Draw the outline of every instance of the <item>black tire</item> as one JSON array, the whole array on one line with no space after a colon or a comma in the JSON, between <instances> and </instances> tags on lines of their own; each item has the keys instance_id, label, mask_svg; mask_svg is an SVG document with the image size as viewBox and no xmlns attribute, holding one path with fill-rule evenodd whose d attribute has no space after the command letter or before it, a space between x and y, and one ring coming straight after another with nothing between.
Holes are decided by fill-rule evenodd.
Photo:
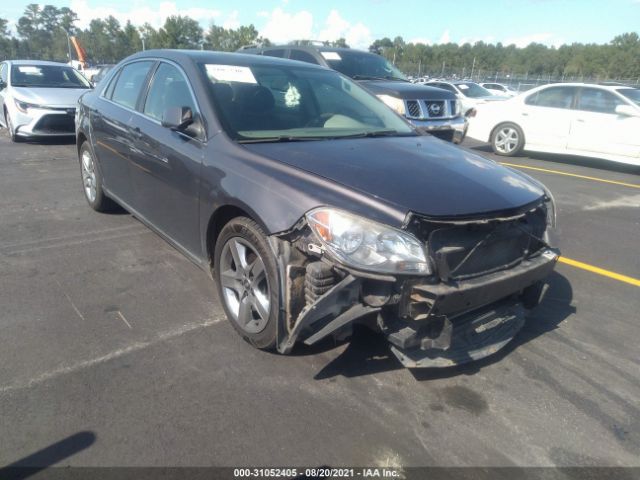
<instances>
[{"instance_id":1,"label":"black tire","mask_svg":"<svg viewBox=\"0 0 640 480\"><path fill-rule=\"evenodd\" d=\"M214 276L219 297L227 317L234 328L242 338L256 348L266 350L273 350L276 345L276 333L280 304L279 286L276 260L267 242L266 236L260 226L252 220L246 217L236 217L228 222L221 231L216 242L214 256ZM229 266L232 245L239 243L246 248L246 259L251 260L251 255L257 254L260 258L264 267L264 278L259 285L255 283L249 272L244 278L248 280L250 287L243 291L244 297L250 305L249 309L252 320L242 327L240 320L240 298L242 294L233 287L223 287L223 283L229 286L229 280L235 273L237 278L243 274L237 275L238 268L233 269L234 261ZM262 298L269 298L268 316L261 317L257 309L253 307L258 297L253 292L265 286L265 279L268 290L267 294L262 293ZM243 280L234 280L238 289L242 289ZM234 299L238 302L237 312L232 311Z\"/></svg>"},{"instance_id":2,"label":"black tire","mask_svg":"<svg viewBox=\"0 0 640 480\"><path fill-rule=\"evenodd\" d=\"M95 158L91 149L87 141L84 141L79 150L79 162L81 173L81 177L83 184L83 191L85 198L92 209L99 212L110 212L118 209L118 205L104 193L102 186L102 177ZM84 159L87 154L91 159L94 177L93 181L95 190L95 195L92 199L87 189L86 183Z\"/></svg>"},{"instance_id":3,"label":"black tire","mask_svg":"<svg viewBox=\"0 0 640 480\"><path fill-rule=\"evenodd\" d=\"M502 156L516 156L521 153L525 145L525 137L521 128L514 123L506 122L497 126L493 131L490 140L491 146L495 154Z\"/></svg>"},{"instance_id":4,"label":"black tire","mask_svg":"<svg viewBox=\"0 0 640 480\"><path fill-rule=\"evenodd\" d=\"M21 141L21 138L17 136L14 130L13 125L11 121L10 116L7 110L5 108L4 113L5 123L7 130L7 131L12 142L17 143Z\"/></svg>"}]
</instances>

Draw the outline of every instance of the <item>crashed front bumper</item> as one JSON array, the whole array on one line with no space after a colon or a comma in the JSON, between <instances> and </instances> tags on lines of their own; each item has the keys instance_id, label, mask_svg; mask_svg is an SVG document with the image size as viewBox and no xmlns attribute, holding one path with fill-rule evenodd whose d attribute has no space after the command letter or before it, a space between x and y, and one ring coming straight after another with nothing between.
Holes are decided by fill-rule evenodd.
<instances>
[{"instance_id":1,"label":"crashed front bumper","mask_svg":"<svg viewBox=\"0 0 640 480\"><path fill-rule=\"evenodd\" d=\"M390 343L392 351L405 367L414 368L452 366L483 358L496 352L510 341L523 326L525 309L534 307L541 299L543 281L552 271L559 255L549 248L508 269L460 281L443 282L433 277L426 278L382 277L348 271L338 282L312 302L300 307L300 291L308 277L308 267L282 264L285 311L278 329L277 349L282 353L289 353L298 340L310 346L326 337L344 335L356 323L364 323L382 332ZM334 268L326 263L317 262L318 270Z\"/></svg>"}]
</instances>

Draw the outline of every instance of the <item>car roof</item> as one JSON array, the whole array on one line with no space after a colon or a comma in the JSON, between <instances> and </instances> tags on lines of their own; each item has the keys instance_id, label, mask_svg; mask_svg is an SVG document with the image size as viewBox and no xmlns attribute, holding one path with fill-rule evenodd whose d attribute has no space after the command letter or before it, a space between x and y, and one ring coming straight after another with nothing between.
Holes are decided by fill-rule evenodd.
<instances>
[{"instance_id":1,"label":"car roof","mask_svg":"<svg viewBox=\"0 0 640 480\"><path fill-rule=\"evenodd\" d=\"M301 62L292 60L260 55L256 55L249 53L236 53L196 50L157 49L139 52L127 58L127 60L150 58L155 59L157 58L171 60L177 62L191 61L196 63L227 64L242 66L276 65L301 67ZM308 68L315 68L324 69L320 65L304 64Z\"/></svg>"},{"instance_id":2,"label":"car roof","mask_svg":"<svg viewBox=\"0 0 640 480\"><path fill-rule=\"evenodd\" d=\"M61 66L70 67L70 65L61 62L57 62L38 60L10 60L9 63L13 65L30 65L37 66L39 65L44 66L48 65L53 66Z\"/></svg>"}]
</instances>

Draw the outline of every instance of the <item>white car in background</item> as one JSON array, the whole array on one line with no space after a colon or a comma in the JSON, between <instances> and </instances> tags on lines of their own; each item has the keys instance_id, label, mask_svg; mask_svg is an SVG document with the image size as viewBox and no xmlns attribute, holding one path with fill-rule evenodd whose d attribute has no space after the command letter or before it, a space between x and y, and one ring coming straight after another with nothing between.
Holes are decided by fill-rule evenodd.
<instances>
[{"instance_id":1,"label":"white car in background","mask_svg":"<svg viewBox=\"0 0 640 480\"><path fill-rule=\"evenodd\" d=\"M523 150L594 157L629 164L640 165L640 89L623 86L610 86L591 84L568 83L540 86L500 104L484 105L477 109L475 117L471 119L467 135L473 138L490 143L496 155L515 156Z\"/></svg>"},{"instance_id":2,"label":"white car in background","mask_svg":"<svg viewBox=\"0 0 640 480\"><path fill-rule=\"evenodd\" d=\"M473 116L476 106L490 102L507 100L509 97L502 95L496 95L474 82L468 81L451 81L433 80L426 83L426 85L441 88L455 93L462 106L463 111L465 116Z\"/></svg>"},{"instance_id":3,"label":"white car in background","mask_svg":"<svg viewBox=\"0 0 640 480\"><path fill-rule=\"evenodd\" d=\"M510 97L516 96L520 93L512 87L504 84L498 83L481 82L479 85L496 95L500 95Z\"/></svg>"}]
</instances>

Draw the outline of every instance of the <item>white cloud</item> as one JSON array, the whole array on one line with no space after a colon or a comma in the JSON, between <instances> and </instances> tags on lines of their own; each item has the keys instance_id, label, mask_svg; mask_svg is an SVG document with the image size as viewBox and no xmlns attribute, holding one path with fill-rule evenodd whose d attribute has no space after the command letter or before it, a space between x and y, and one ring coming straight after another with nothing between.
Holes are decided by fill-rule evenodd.
<instances>
[{"instance_id":1,"label":"white cloud","mask_svg":"<svg viewBox=\"0 0 640 480\"><path fill-rule=\"evenodd\" d=\"M544 32L546 33L537 33L505 39L502 43L506 45L516 44L516 47L522 48L527 46L531 43L537 43L544 44L548 46L554 46L558 47L566 42L564 39L552 33Z\"/></svg>"},{"instance_id":2,"label":"white cloud","mask_svg":"<svg viewBox=\"0 0 640 480\"><path fill-rule=\"evenodd\" d=\"M312 38L313 24L313 17L311 13L304 10L294 13L285 12L282 8L278 7L270 12L259 12L259 15L267 18L267 22L260 32L261 36L265 37L275 43L284 43L298 39L308 39Z\"/></svg>"},{"instance_id":3,"label":"white cloud","mask_svg":"<svg viewBox=\"0 0 640 480\"><path fill-rule=\"evenodd\" d=\"M71 0L70 4L70 8L78 14L79 21L77 25L81 28L87 28L92 19L114 16L122 25L129 20L135 25L141 25L148 22L156 28L161 27L168 16L177 15L188 16L196 20L205 28L212 22L221 16L221 12L215 9L197 8L196 7L179 9L174 1L165 1L158 4L157 7L141 6L135 6L128 10L119 10L113 7L89 5L88 0Z\"/></svg>"},{"instance_id":4,"label":"white cloud","mask_svg":"<svg viewBox=\"0 0 640 480\"><path fill-rule=\"evenodd\" d=\"M260 35L276 43L286 43L293 40L309 39L333 41L343 37L351 47L366 49L372 43L373 39L369 28L361 22L352 23L341 16L337 10L331 10L324 23L319 29L314 28L314 18L310 12L303 10L291 13L280 7L276 7L271 12L261 11L256 14L266 19L266 23L260 30Z\"/></svg>"},{"instance_id":5,"label":"white cloud","mask_svg":"<svg viewBox=\"0 0 640 480\"><path fill-rule=\"evenodd\" d=\"M227 15L227 16L222 26L226 29L235 29L239 28L241 24L239 20L239 13L236 9Z\"/></svg>"},{"instance_id":6,"label":"white cloud","mask_svg":"<svg viewBox=\"0 0 640 480\"><path fill-rule=\"evenodd\" d=\"M373 40L369 29L364 24L360 22L352 24L341 16L338 11L334 9L329 14L325 21L325 25L318 35L319 40L335 41L340 38L345 38L348 45L357 48L367 49Z\"/></svg>"}]
</instances>

